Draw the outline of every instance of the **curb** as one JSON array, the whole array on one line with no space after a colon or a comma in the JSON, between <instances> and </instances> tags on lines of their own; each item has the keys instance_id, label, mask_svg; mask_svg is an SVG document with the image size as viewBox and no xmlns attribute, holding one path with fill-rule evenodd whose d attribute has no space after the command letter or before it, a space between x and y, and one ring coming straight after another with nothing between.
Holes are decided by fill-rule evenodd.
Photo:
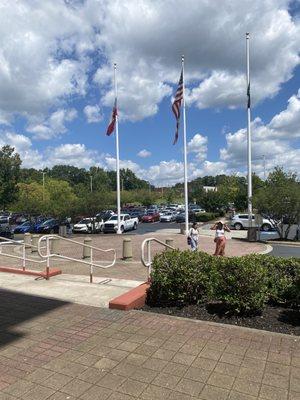
<instances>
[{"instance_id":1,"label":"curb","mask_svg":"<svg viewBox=\"0 0 300 400\"><path fill-rule=\"evenodd\" d=\"M21 269L10 267L0 267L0 272L12 273L17 274L27 275L41 277L46 279L47 275L46 276L46 272L42 271L26 270L25 271ZM50 277L58 275L62 273L63 272L59 269L55 268L51 268L50 267L48 276L50 279Z\"/></svg>"},{"instance_id":2,"label":"curb","mask_svg":"<svg viewBox=\"0 0 300 400\"><path fill-rule=\"evenodd\" d=\"M139 286L130 290L127 292L113 299L109 303L109 309L115 309L125 311L132 310L137 308L141 308L145 305L147 289L150 287L149 283L144 283Z\"/></svg>"},{"instance_id":3,"label":"curb","mask_svg":"<svg viewBox=\"0 0 300 400\"><path fill-rule=\"evenodd\" d=\"M300 247L300 242L298 241L292 242L288 241L284 241L280 242L281 241L274 241L274 240L272 241L270 240L267 242L275 245L287 246L294 247Z\"/></svg>"}]
</instances>

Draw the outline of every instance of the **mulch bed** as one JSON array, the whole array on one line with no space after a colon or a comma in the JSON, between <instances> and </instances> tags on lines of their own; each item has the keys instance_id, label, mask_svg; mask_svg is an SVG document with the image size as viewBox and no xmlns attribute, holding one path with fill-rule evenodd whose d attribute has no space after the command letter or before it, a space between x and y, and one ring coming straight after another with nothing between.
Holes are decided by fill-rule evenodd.
<instances>
[{"instance_id":1,"label":"mulch bed","mask_svg":"<svg viewBox=\"0 0 300 400\"><path fill-rule=\"evenodd\" d=\"M274 332L300 336L300 309L295 309L268 305L261 315L247 316L228 315L220 304L209 304L207 305L189 305L181 307L154 307L144 306L143 310L146 311L175 316L200 320L247 327Z\"/></svg>"}]
</instances>

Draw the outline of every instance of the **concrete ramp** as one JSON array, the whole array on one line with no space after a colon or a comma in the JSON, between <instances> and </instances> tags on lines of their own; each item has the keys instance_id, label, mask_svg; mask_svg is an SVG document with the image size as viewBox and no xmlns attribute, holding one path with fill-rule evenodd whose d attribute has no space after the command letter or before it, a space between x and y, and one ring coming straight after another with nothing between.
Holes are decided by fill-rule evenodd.
<instances>
[{"instance_id":1,"label":"concrete ramp","mask_svg":"<svg viewBox=\"0 0 300 400\"><path fill-rule=\"evenodd\" d=\"M115 298L142 284L142 281L108 278L94 277L94 283L89 283L89 276L64 274L53 277L49 280L41 279L34 279L30 276L8 273L0 273L0 288L8 290L30 295L34 295L74 303L98 307L108 307L109 302Z\"/></svg>"}]
</instances>

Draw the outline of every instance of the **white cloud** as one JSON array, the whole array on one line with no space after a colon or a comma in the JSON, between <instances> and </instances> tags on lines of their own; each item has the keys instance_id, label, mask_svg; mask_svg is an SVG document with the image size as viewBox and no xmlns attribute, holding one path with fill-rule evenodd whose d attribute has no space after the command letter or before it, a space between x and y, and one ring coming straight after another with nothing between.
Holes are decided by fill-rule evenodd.
<instances>
[{"instance_id":1,"label":"white cloud","mask_svg":"<svg viewBox=\"0 0 300 400\"><path fill-rule=\"evenodd\" d=\"M73 165L79 168L88 168L91 166L99 165L99 157L98 153L92 150L86 148L85 144L64 144L57 147L52 148L48 148L46 151L45 157L47 160L47 165L51 166L59 164L69 165Z\"/></svg>"},{"instance_id":2,"label":"white cloud","mask_svg":"<svg viewBox=\"0 0 300 400\"><path fill-rule=\"evenodd\" d=\"M99 105L95 104L97 105L88 105L84 107L84 113L86 117L88 123L94 123L102 121L103 117L101 110Z\"/></svg>"},{"instance_id":3,"label":"white cloud","mask_svg":"<svg viewBox=\"0 0 300 400\"><path fill-rule=\"evenodd\" d=\"M78 1L46 0L41 2L21 0L17 2L3 0L1 5L0 24L0 113L19 114L28 117L47 114L48 110L65 107L65 103L71 99L87 95L93 82L99 84L102 105L111 106L113 101L112 64L118 62L118 77L120 116L135 121L154 115L161 101L173 93L169 83L177 84L180 67L180 56L184 51L186 58L186 78L188 90L187 100L199 108L210 107L239 107L245 104L245 78L244 35L246 30L251 31L251 70L253 103L275 95L283 83L290 79L294 69L299 63L299 44L300 36L299 21L288 13L289 2L284 0L225 0L216 9L216 1L196 2L192 0L186 0L184 6L177 0L164 1L160 0L135 2L128 0L105 1L95 0ZM97 73L93 76L95 60L100 60ZM47 135L47 129L40 127L40 135Z\"/></svg>"},{"instance_id":4,"label":"white cloud","mask_svg":"<svg viewBox=\"0 0 300 400\"><path fill-rule=\"evenodd\" d=\"M293 95L288 101L288 105L286 109L274 116L269 125L269 127L275 131L277 137L286 138L291 138L289 139L300 137L300 89L297 95Z\"/></svg>"},{"instance_id":5,"label":"white cloud","mask_svg":"<svg viewBox=\"0 0 300 400\"><path fill-rule=\"evenodd\" d=\"M139 157L144 158L150 157L152 154L151 152L145 149L142 150L137 153L137 154Z\"/></svg>"},{"instance_id":6,"label":"white cloud","mask_svg":"<svg viewBox=\"0 0 300 400\"><path fill-rule=\"evenodd\" d=\"M63 133L67 131L65 124L74 120L77 116L77 111L73 108L71 109L60 109L54 112L45 120L41 121L40 117L31 118L31 124L27 128L27 132L32 133L35 139L44 140L48 140Z\"/></svg>"},{"instance_id":7,"label":"white cloud","mask_svg":"<svg viewBox=\"0 0 300 400\"><path fill-rule=\"evenodd\" d=\"M187 147L188 153L192 153L196 156L195 157L199 162L204 161L207 156L207 137L203 136L200 134L195 134L192 139L188 142Z\"/></svg>"}]
</instances>

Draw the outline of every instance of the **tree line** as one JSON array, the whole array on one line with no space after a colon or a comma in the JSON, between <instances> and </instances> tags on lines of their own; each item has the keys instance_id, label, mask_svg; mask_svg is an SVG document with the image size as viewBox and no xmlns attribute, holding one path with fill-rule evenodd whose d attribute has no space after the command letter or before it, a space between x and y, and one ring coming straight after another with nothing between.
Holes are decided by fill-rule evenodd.
<instances>
[{"instance_id":1,"label":"tree line","mask_svg":"<svg viewBox=\"0 0 300 400\"><path fill-rule=\"evenodd\" d=\"M59 165L41 170L21 167L22 161L18 153L10 146L3 146L0 150L0 208L33 215L45 214L60 218L77 215L90 216L104 209L115 208L116 200L116 171L107 171L99 167L92 167L88 170L68 165ZM271 216L275 221L280 221L284 218L292 224L298 223L300 216L300 185L297 173L287 172L281 167L276 167L264 181L254 174L252 178L253 190L253 204L258 212ZM215 212L226 211L231 204L238 210L243 211L247 210L247 182L245 177L237 176L218 175L201 177L189 182L189 201L198 204L208 212ZM122 194L121 195L122 204L140 204L146 206L156 203L184 203L184 193L183 184L179 183L172 187L156 188L147 181L140 179L129 169L121 169L120 173ZM217 186L217 191L205 191L203 186Z\"/></svg>"}]
</instances>

